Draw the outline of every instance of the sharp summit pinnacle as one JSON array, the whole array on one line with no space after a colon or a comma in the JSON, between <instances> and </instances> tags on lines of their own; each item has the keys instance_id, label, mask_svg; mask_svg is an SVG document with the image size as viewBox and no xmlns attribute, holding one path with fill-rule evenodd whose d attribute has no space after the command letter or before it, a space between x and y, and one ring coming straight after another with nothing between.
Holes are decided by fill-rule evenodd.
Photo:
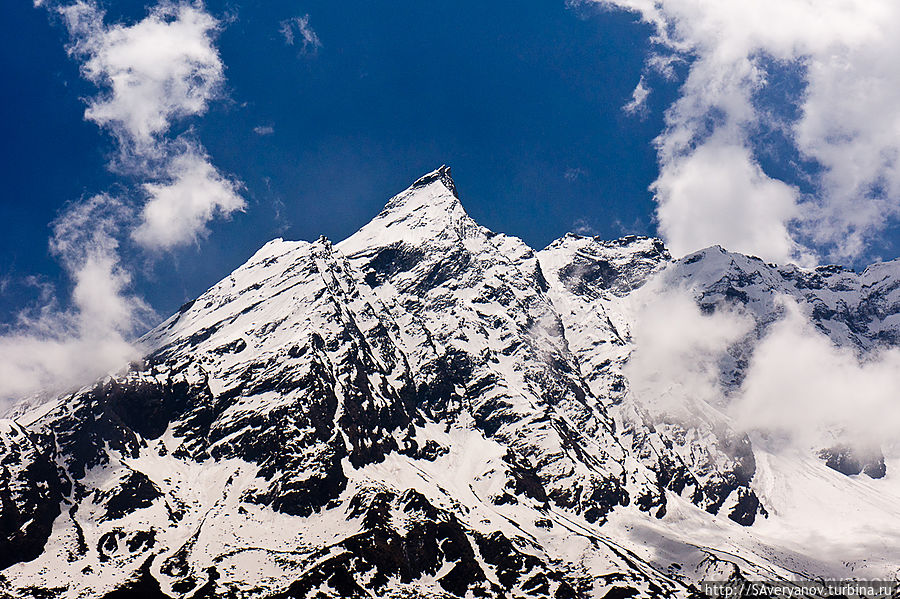
<instances>
[{"instance_id":1,"label":"sharp summit pinnacle","mask_svg":"<svg viewBox=\"0 0 900 599\"><path fill-rule=\"evenodd\" d=\"M421 177L415 181L411 187L414 189L426 186L436 181L440 181L447 189L451 191L454 196L458 198L456 187L451 175L451 168L446 165L442 165L441 167Z\"/></svg>"}]
</instances>

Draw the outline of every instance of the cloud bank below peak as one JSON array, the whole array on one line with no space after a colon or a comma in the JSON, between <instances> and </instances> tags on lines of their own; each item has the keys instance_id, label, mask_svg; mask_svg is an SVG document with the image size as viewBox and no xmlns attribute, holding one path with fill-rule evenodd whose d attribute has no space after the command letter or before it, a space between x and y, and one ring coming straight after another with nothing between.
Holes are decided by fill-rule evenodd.
<instances>
[{"instance_id":1,"label":"cloud bank below peak","mask_svg":"<svg viewBox=\"0 0 900 599\"><path fill-rule=\"evenodd\" d=\"M687 252L713 242L775 261L811 262L822 256L835 260L861 259L882 231L895 224L900 213L900 73L893 60L900 52L900 39L894 33L900 24L900 5L890 0L829 0L814 3L806 0L766 0L738 3L709 0L585 0L605 7L632 11L655 29L654 41L661 53L648 59L648 71L670 62L659 55L682 59L689 67L677 100L667 109L665 129L656 140L661 174L654 187L661 229L676 252ZM760 133L781 134L802 163L800 176L812 183L806 191L768 175L760 165ZM712 202L720 212L735 214L731 222L705 222L688 216ZM797 78L800 90L773 83L784 72ZM699 191L696 207L688 195ZM698 182L712 181L706 189L698 189Z\"/></svg>"}]
</instances>

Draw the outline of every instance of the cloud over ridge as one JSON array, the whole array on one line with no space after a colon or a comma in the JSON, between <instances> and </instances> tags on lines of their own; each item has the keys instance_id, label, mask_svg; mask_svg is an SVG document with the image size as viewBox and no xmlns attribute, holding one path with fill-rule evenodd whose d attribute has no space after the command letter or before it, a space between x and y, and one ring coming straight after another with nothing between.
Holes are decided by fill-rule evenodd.
<instances>
[{"instance_id":1,"label":"cloud over ridge","mask_svg":"<svg viewBox=\"0 0 900 599\"><path fill-rule=\"evenodd\" d=\"M900 6L891 0L824 0L764 0L737 3L714 0L590 0L604 6L632 11L654 27L660 54L688 61L689 69L678 98L666 112L666 127L657 140L661 174L654 189L660 208L658 216L663 232L673 239L676 252L687 252L709 244L707 224L685 219L681 210L691 200L678 194L691 185L678 181L717 176L732 179L731 194L717 201L739 214L758 213L752 224L771 233L758 239L747 239L748 224L723 226L716 234L721 245L778 261L813 261L815 253L831 259L854 259L864 256L873 239L900 216L900 73L894 63L900 51L900 40L895 33L900 23ZM780 130L802 159L816 165L813 193L804 193L789 184L766 175L761 169L754 135L765 128ZM757 98L778 68L795 72L803 82L795 115L776 115ZM778 208L771 212L748 205L770 203L776 195ZM648 68L671 63L658 55L649 59ZM724 149L723 160L704 160Z\"/></svg>"},{"instance_id":2,"label":"cloud over ridge","mask_svg":"<svg viewBox=\"0 0 900 599\"><path fill-rule=\"evenodd\" d=\"M765 322L745 306L724 304L709 312L698 307L695 288L674 284L662 273L633 295L635 321L631 332L635 347L624 369L633 395L654 419L689 422L705 410L718 410L737 431L761 435L773 447L819 450L837 444L847 444L861 451L877 448L895 456L900 447L895 438L900 421L900 407L896 400L896 391L900 386L900 347L875 348L861 356L851 347L838 345L811 322L808 313L811 308L786 295L774 298L779 313L773 322ZM746 345L753 346L741 378L737 381L730 378L736 365L733 350Z\"/></svg>"}]
</instances>

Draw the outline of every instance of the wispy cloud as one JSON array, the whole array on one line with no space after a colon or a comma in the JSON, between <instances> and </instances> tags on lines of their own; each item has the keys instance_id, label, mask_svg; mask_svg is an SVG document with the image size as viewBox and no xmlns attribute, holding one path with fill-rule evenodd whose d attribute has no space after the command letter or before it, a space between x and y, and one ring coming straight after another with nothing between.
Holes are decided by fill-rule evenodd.
<instances>
[{"instance_id":1,"label":"wispy cloud","mask_svg":"<svg viewBox=\"0 0 900 599\"><path fill-rule=\"evenodd\" d=\"M571 167L566 169L563 175L566 180L571 181L575 181L583 177L587 174L583 168L577 167Z\"/></svg>"},{"instance_id":2,"label":"wispy cloud","mask_svg":"<svg viewBox=\"0 0 900 599\"><path fill-rule=\"evenodd\" d=\"M579 235L589 236L593 236L597 234L596 227L588 220L584 218L580 218L575 220L572 226L572 232Z\"/></svg>"},{"instance_id":3,"label":"wispy cloud","mask_svg":"<svg viewBox=\"0 0 900 599\"><path fill-rule=\"evenodd\" d=\"M213 41L220 25L199 2L161 2L136 24L105 24L103 11L94 2L80 0L71 4L47 6L62 15L71 37L69 54L80 62L82 75L100 89L97 95L86 100L85 118L110 132L118 142L118 153L109 168L144 182L131 193L101 194L70 204L55 221L49 246L73 282L71 299L60 302L52 292L44 295L41 304L22 311L16 324L0 335L0 401L40 391L59 391L124 365L141 352L129 341L155 317L149 306L133 292L131 272L121 259L120 243L132 242L147 250L167 250L197 241L207 235L209 222L245 208L239 184L216 170L202 145L189 134L171 140L169 131L176 120L202 115L221 94L225 70Z\"/></svg>"},{"instance_id":4,"label":"wispy cloud","mask_svg":"<svg viewBox=\"0 0 900 599\"><path fill-rule=\"evenodd\" d=\"M74 284L69 308L63 308L51 288L42 289L40 304L20 313L17 324L0 336L0 400L20 397L40 391L54 392L87 381L122 366L130 359L138 357L138 352L129 341L136 329L147 324L154 316L152 309L141 299L130 292L131 276L120 262L116 234L119 228L130 219L130 212L121 202L108 196L99 195L73 205L54 222L50 250L57 256Z\"/></svg>"},{"instance_id":5,"label":"wispy cloud","mask_svg":"<svg viewBox=\"0 0 900 599\"><path fill-rule=\"evenodd\" d=\"M668 286L662 277L657 277L633 296L635 319L632 332L635 349L623 370L629 380L632 394L655 416L665 415L688 418L700 401L713 405L719 405L724 394L720 382L720 361L730 347L749 333L753 325L752 321L740 312L720 310L710 314L703 314L696 304L690 290Z\"/></svg>"},{"instance_id":6,"label":"wispy cloud","mask_svg":"<svg viewBox=\"0 0 900 599\"><path fill-rule=\"evenodd\" d=\"M662 175L656 189L662 227L678 239L684 252L709 243L709 226L700 220L681 217L679 208L685 206L676 194L683 176L693 181L724 171L740 175L730 187L734 194L719 201L739 213L758 212L747 204L770 201L777 188L779 210L757 215L756 224L792 242L767 245L768 234L742 249L775 260L799 259L805 245L834 258L854 258L864 253L871 240L900 216L900 138L895 134L900 120L900 73L893 58L900 53L900 38L894 34L900 23L900 5L890 0L867 0L863 2L809 2L805 0L763 0L752 2L721 2L717 0L595 0L606 5L634 11L655 27L658 50L647 66L673 74L672 65L681 60L690 66L678 99L666 112L666 128L657 140ZM767 128L782 128L800 156L814 164L815 193L809 196L769 177L759 166L755 134ZM778 69L795 73L804 89L790 99L768 85ZM716 242L731 247L749 240L748 233L730 226L717 233ZM776 94L775 105L760 100L763 89ZM725 148L728 164L720 164L712 151ZM789 114L782 109L796 101L796 110Z\"/></svg>"},{"instance_id":7,"label":"wispy cloud","mask_svg":"<svg viewBox=\"0 0 900 599\"><path fill-rule=\"evenodd\" d=\"M642 76L633 91L631 100L623 106L623 111L628 114L641 116L646 113L647 108L646 103L651 91L646 85L644 77Z\"/></svg>"},{"instance_id":8,"label":"wispy cloud","mask_svg":"<svg viewBox=\"0 0 900 599\"><path fill-rule=\"evenodd\" d=\"M274 127L270 125L259 125L253 128L254 133L260 136L266 136L274 134Z\"/></svg>"},{"instance_id":9,"label":"wispy cloud","mask_svg":"<svg viewBox=\"0 0 900 599\"><path fill-rule=\"evenodd\" d=\"M301 51L305 53L309 52L314 53L322 46L321 42L317 34L309 24L309 15L307 14L300 17L294 17L281 21L279 30L287 45L295 45L295 41L299 41L301 45Z\"/></svg>"}]
</instances>

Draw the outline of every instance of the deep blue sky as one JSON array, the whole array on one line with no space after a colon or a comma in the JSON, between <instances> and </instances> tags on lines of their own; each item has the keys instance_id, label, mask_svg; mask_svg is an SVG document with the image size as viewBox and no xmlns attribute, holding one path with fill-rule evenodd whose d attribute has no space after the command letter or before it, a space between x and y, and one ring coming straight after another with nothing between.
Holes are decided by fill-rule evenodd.
<instances>
[{"instance_id":1,"label":"deep blue sky","mask_svg":"<svg viewBox=\"0 0 900 599\"><path fill-rule=\"evenodd\" d=\"M152 259L125 245L122 253L135 268L135 288L165 315L227 274L270 238L313 239L321 234L340 241L374 216L388 198L442 163L450 164L465 207L478 222L492 229L516 235L537 249L581 224L610 239L627 233L654 234L650 185L658 173L652 139L662 130L662 113L677 91L678 82L650 78L653 90L644 119L622 111L640 77L649 49L649 28L627 13L567 8L563 0L536 2L411 1L327 2L247 1L207 2L208 10L226 22L217 42L227 71L227 99L214 104L207 115L179 123L194 129L218 168L244 182L249 209L228 222L213 222L211 236L201 244ZM36 295L25 279L33 275L66 289L58 264L47 251L48 225L67 202L134 183L117 178L105 168L115 144L108 134L83 119L84 99L97 91L80 78L76 62L65 54L66 30L26 0L8 2L0 28L2 175L0 272L7 284L0 289L0 317L7 322ZM286 44L278 29L281 20L306 14L323 44L314 54ZM121 2L109 7L111 19L132 20L146 15L143 2ZM272 126L272 135L256 135L257 126Z\"/></svg>"}]
</instances>

